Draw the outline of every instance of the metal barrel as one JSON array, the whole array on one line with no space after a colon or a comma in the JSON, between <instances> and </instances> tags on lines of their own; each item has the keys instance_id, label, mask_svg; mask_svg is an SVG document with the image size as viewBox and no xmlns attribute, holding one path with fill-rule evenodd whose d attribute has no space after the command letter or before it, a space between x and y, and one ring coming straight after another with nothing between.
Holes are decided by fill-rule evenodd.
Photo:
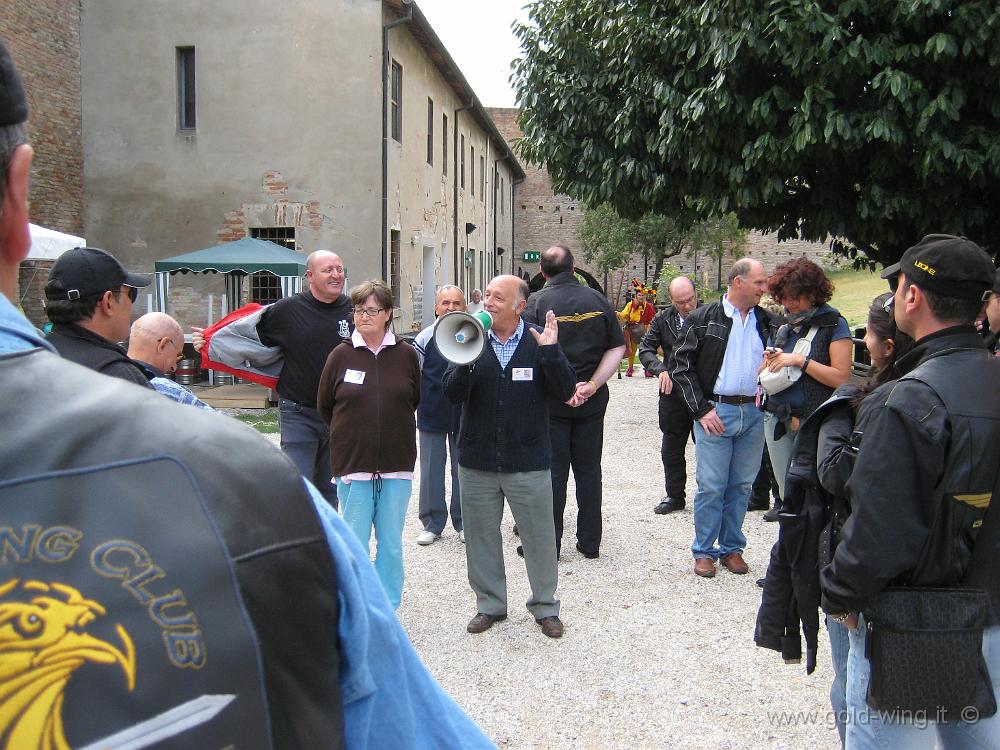
<instances>
[{"instance_id":1,"label":"metal barrel","mask_svg":"<svg viewBox=\"0 0 1000 750\"><path fill-rule=\"evenodd\" d=\"M175 378L176 382L182 385L191 385L195 383L200 375L200 371L197 360L193 359L182 359L178 364L175 373Z\"/></svg>"}]
</instances>

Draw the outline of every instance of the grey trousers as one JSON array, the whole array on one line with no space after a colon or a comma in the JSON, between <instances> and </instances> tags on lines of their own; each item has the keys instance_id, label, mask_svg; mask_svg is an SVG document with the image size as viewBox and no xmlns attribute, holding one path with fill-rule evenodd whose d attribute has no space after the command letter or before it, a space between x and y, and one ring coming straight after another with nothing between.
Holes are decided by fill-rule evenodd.
<instances>
[{"instance_id":1,"label":"grey trousers","mask_svg":"<svg viewBox=\"0 0 1000 750\"><path fill-rule=\"evenodd\" d=\"M439 535L443 532L448 520L448 503L445 496L445 473L447 453L451 455L451 482L450 513L453 526L457 532L463 529L460 500L457 455L457 435L453 433L419 431L419 450L420 471L419 494L419 518L425 529Z\"/></svg>"},{"instance_id":2,"label":"grey trousers","mask_svg":"<svg viewBox=\"0 0 1000 750\"><path fill-rule=\"evenodd\" d=\"M536 619L559 614L560 602L555 597L558 576L553 515L550 471L510 473L483 472L460 466L459 471L468 578L477 600L477 612L493 615L506 615L508 611L503 546L500 528L505 497L519 531L531 593L526 603L527 608Z\"/></svg>"}]
</instances>

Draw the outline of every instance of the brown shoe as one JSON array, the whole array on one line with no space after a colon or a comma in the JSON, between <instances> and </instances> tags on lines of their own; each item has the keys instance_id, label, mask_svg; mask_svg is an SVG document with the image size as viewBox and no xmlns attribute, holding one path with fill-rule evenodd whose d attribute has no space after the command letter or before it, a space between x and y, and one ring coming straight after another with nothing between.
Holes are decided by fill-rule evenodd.
<instances>
[{"instance_id":1,"label":"brown shoe","mask_svg":"<svg viewBox=\"0 0 1000 750\"><path fill-rule=\"evenodd\" d=\"M481 633L491 628L494 623L505 620L508 615L491 615L483 613L477 613L469 622L467 626L467 632L475 634Z\"/></svg>"},{"instance_id":2,"label":"brown shoe","mask_svg":"<svg viewBox=\"0 0 1000 750\"><path fill-rule=\"evenodd\" d=\"M564 632L564 627L558 616L549 616L535 620L541 627L542 633L546 636L552 638L561 638Z\"/></svg>"},{"instance_id":3,"label":"brown shoe","mask_svg":"<svg viewBox=\"0 0 1000 750\"><path fill-rule=\"evenodd\" d=\"M694 570L695 574L701 577L710 578L716 576L716 569L714 561L710 558L695 558Z\"/></svg>"},{"instance_id":4,"label":"brown shoe","mask_svg":"<svg viewBox=\"0 0 1000 750\"><path fill-rule=\"evenodd\" d=\"M720 558L721 564L731 573L740 575L748 573L749 567L739 552L734 552Z\"/></svg>"}]
</instances>

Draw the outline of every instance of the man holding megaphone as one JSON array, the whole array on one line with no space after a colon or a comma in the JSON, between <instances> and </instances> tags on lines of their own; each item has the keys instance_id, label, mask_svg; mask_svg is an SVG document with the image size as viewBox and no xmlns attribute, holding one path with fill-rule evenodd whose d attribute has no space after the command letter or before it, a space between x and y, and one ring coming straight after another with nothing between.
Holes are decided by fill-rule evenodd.
<instances>
[{"instance_id":1,"label":"man holding megaphone","mask_svg":"<svg viewBox=\"0 0 1000 750\"><path fill-rule=\"evenodd\" d=\"M576 374L559 345L555 313L548 311L543 328L525 323L520 317L528 297L527 283L515 276L497 276L486 288L484 307L492 324L470 323L476 345L471 358L464 342L472 316L451 313L438 323L438 329L452 318L461 323L450 330L452 339L460 335L459 347L439 346L443 355L453 362L444 375L446 397L463 406L459 443L459 480L469 582L477 598L477 613L467 625L468 633L480 633L507 617L506 583L500 526L505 496L520 533L532 596L525 603L547 637L559 638L563 632L556 595L557 565L550 470L548 398L565 402L575 394Z\"/></svg>"}]
</instances>

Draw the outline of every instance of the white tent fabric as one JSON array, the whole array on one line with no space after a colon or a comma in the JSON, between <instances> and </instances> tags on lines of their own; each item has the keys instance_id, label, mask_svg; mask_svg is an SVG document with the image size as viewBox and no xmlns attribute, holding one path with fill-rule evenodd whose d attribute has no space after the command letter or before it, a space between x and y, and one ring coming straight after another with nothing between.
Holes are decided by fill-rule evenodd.
<instances>
[{"instance_id":1,"label":"white tent fabric","mask_svg":"<svg viewBox=\"0 0 1000 750\"><path fill-rule=\"evenodd\" d=\"M61 232L30 223L31 245L27 260L55 260L64 252L72 248L86 246L86 239Z\"/></svg>"}]
</instances>

